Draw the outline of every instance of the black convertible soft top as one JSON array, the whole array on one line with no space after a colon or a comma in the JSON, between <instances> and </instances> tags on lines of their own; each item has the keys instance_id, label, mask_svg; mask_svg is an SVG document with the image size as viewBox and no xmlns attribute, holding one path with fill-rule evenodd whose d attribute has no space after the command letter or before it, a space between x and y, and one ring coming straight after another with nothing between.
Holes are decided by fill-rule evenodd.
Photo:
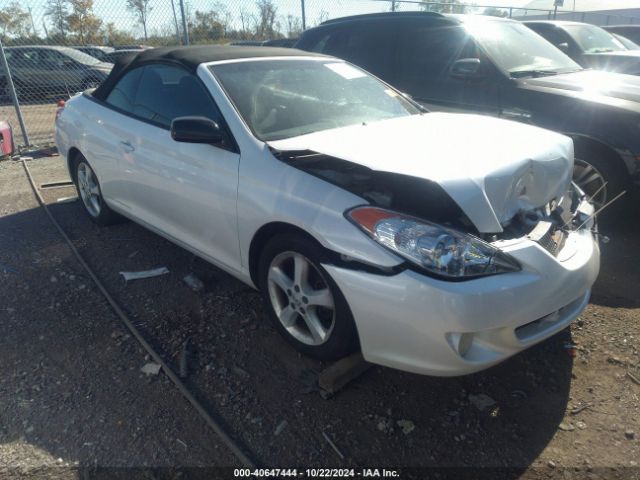
<instances>
[{"instance_id":1,"label":"black convertible soft top","mask_svg":"<svg viewBox=\"0 0 640 480\"><path fill-rule=\"evenodd\" d=\"M97 89L93 92L92 96L100 100L104 100L120 77L130 70L148 63L167 63L181 65L194 73L200 63L236 59L291 56L325 56L320 54L308 52L290 48L285 48L254 46L236 46L201 45L197 46L175 47L152 48L118 58L110 74Z\"/></svg>"}]
</instances>

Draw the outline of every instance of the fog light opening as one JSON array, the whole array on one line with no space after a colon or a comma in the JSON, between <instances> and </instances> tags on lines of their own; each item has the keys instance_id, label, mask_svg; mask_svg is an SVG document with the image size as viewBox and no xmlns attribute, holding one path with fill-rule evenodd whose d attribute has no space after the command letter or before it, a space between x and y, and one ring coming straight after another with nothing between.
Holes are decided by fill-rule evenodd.
<instances>
[{"instance_id":1,"label":"fog light opening","mask_svg":"<svg viewBox=\"0 0 640 480\"><path fill-rule=\"evenodd\" d=\"M462 357L466 355L471 347L473 342L474 334L472 333L448 333L448 341L455 352Z\"/></svg>"}]
</instances>

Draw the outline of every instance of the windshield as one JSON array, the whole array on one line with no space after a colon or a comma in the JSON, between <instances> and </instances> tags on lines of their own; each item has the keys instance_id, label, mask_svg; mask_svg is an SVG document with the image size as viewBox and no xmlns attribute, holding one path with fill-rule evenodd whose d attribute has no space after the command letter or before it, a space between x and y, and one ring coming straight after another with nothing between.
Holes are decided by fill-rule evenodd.
<instances>
[{"instance_id":1,"label":"windshield","mask_svg":"<svg viewBox=\"0 0 640 480\"><path fill-rule=\"evenodd\" d=\"M310 60L288 59L284 60L264 60L236 62L210 66L212 71L256 137L264 141L278 140L324 130L420 113L419 109L397 92L357 67L335 60Z\"/></svg>"},{"instance_id":2,"label":"windshield","mask_svg":"<svg viewBox=\"0 0 640 480\"><path fill-rule=\"evenodd\" d=\"M494 62L504 71L510 74L519 72L540 71L554 72L558 73L581 70L580 66L546 40L525 26L519 23L502 21L489 21L484 20L465 22L465 28L476 40Z\"/></svg>"},{"instance_id":3,"label":"windshield","mask_svg":"<svg viewBox=\"0 0 640 480\"><path fill-rule=\"evenodd\" d=\"M77 50L73 48L64 48L59 51L65 55L80 63L87 65L94 65L102 63L100 60L90 55Z\"/></svg>"},{"instance_id":4,"label":"windshield","mask_svg":"<svg viewBox=\"0 0 640 480\"><path fill-rule=\"evenodd\" d=\"M596 53L627 50L621 42L608 32L603 29L593 25L581 24L571 24L563 26L566 31L585 53Z\"/></svg>"}]
</instances>

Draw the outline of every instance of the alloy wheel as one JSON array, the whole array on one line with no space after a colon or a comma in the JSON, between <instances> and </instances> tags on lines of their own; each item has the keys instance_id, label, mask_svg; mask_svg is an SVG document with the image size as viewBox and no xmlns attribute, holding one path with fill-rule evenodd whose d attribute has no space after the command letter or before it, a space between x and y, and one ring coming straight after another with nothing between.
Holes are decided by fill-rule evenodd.
<instances>
[{"instance_id":1,"label":"alloy wheel","mask_svg":"<svg viewBox=\"0 0 640 480\"><path fill-rule=\"evenodd\" d=\"M89 165L83 162L78 165L77 176L78 186L83 203L89 214L93 217L99 217L101 210L101 200L99 187L94 173Z\"/></svg>"},{"instance_id":2,"label":"alloy wheel","mask_svg":"<svg viewBox=\"0 0 640 480\"><path fill-rule=\"evenodd\" d=\"M573 181L590 197L591 201L597 209L603 206L608 199L608 195L606 181L603 175L597 168L581 159L576 158L575 161L573 175Z\"/></svg>"},{"instance_id":3,"label":"alloy wheel","mask_svg":"<svg viewBox=\"0 0 640 480\"><path fill-rule=\"evenodd\" d=\"M335 324L335 301L328 283L321 272L304 256L296 252L287 251L279 254L274 257L269 267L267 281L270 302L279 321L291 336L305 344L315 346L325 343L329 338Z\"/></svg>"}]
</instances>

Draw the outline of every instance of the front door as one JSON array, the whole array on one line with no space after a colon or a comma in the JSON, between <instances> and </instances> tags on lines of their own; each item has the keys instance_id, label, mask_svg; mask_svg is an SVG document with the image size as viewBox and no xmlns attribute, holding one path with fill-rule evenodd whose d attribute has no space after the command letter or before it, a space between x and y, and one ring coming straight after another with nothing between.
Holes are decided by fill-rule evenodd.
<instances>
[{"instance_id":1,"label":"front door","mask_svg":"<svg viewBox=\"0 0 640 480\"><path fill-rule=\"evenodd\" d=\"M205 87L197 77L179 67L166 65L149 65L142 69L131 113L136 128L120 132L119 148L123 149L120 159L119 178L115 179L120 199L132 216L202 254L213 262L234 269L240 264L237 228L236 203L240 154L234 151L206 144L179 143L170 138L170 124L174 118L184 116L203 116L225 125L218 109Z\"/></svg>"}]
</instances>

